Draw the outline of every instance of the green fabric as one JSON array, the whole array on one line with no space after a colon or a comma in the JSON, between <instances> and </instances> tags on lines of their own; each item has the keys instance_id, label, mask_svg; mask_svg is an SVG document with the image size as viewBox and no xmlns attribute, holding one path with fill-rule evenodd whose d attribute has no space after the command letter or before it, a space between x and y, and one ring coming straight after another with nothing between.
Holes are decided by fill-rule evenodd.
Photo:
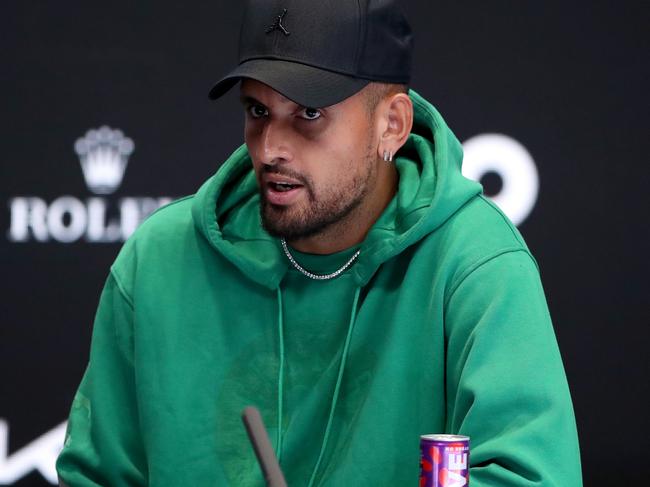
<instances>
[{"instance_id":1,"label":"green fabric","mask_svg":"<svg viewBox=\"0 0 650 487\"><path fill-rule=\"evenodd\" d=\"M405 486L417 484L419 469L419 436L444 432L471 436L471 484L475 487L543 486L574 487L581 485L579 449L570 395L537 268L520 234L501 212L480 194L480 185L461 177L462 148L437 111L414 91L415 128L395 161L400 175L399 191L361 244L359 260L335 281L312 282L290 267L278 242L260 227L257 189L246 147L240 147L194 196L172 203L149 218L125 245L111 269L98 309L88 367L73 403L65 446L56 465L60 476L70 486L119 485L260 487L264 484L239 416L244 407L253 404L260 409L290 486ZM308 270L327 272L338 268L354 249L332 256L294 255Z\"/></svg>"}]
</instances>

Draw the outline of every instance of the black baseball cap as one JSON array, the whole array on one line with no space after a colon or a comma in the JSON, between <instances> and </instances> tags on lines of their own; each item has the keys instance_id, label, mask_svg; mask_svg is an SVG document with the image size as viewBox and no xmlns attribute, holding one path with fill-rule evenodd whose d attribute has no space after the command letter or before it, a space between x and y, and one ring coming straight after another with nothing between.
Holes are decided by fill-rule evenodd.
<instances>
[{"instance_id":1,"label":"black baseball cap","mask_svg":"<svg viewBox=\"0 0 650 487\"><path fill-rule=\"evenodd\" d=\"M217 99L229 90L242 78L249 78L262 82L296 103L306 107L319 108L335 104L358 92L371 81L406 84L410 82L413 39L411 29L396 0L246 0L245 12L240 32L238 66L213 86L208 95L212 99Z\"/></svg>"}]
</instances>

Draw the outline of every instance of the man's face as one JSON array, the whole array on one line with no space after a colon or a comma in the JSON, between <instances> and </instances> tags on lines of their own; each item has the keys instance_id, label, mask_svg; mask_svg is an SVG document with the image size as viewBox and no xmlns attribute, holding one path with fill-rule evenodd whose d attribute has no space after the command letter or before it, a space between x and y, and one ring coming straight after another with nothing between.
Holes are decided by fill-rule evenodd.
<instances>
[{"instance_id":1,"label":"man's face","mask_svg":"<svg viewBox=\"0 0 650 487\"><path fill-rule=\"evenodd\" d=\"M298 105L262 83L247 78L241 84L241 97L245 110L245 141L249 150L260 189L262 223L270 234L292 240L314 236L338 223L343 223L354 218L372 194L377 178L377 162L372 123L361 92L333 106L315 109Z\"/></svg>"}]
</instances>

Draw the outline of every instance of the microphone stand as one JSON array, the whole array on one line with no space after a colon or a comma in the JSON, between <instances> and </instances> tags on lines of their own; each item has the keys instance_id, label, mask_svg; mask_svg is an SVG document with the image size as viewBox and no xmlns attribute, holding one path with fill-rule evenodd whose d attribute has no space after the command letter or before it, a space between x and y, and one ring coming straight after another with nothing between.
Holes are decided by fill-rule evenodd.
<instances>
[{"instance_id":1,"label":"microphone stand","mask_svg":"<svg viewBox=\"0 0 650 487\"><path fill-rule=\"evenodd\" d=\"M249 406L243 410L242 419L268 487L288 487L274 451L269 440L268 435L259 411L255 407Z\"/></svg>"}]
</instances>

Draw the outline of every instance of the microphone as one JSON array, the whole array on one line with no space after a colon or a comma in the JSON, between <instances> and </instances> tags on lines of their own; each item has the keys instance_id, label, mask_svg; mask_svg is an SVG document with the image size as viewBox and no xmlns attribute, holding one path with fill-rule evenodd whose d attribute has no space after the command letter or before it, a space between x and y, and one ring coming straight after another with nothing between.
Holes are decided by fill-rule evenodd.
<instances>
[{"instance_id":1,"label":"microphone","mask_svg":"<svg viewBox=\"0 0 650 487\"><path fill-rule=\"evenodd\" d=\"M248 406L242 411L242 418L250 441L252 445L268 487L288 487L274 451L269 440L268 435L259 411L256 407Z\"/></svg>"}]
</instances>

